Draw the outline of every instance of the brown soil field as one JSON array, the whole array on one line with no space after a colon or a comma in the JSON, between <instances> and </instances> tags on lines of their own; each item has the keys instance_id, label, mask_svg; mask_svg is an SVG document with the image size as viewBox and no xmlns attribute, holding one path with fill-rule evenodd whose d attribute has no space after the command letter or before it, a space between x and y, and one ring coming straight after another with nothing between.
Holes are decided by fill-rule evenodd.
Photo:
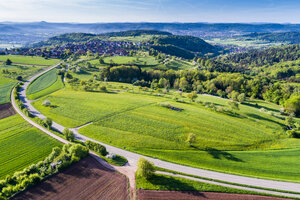
<instances>
[{"instance_id":1,"label":"brown soil field","mask_svg":"<svg viewBox=\"0 0 300 200\"><path fill-rule=\"evenodd\" d=\"M186 191L168 191L146 190L140 190L142 189L138 190L138 199L141 200L188 200L186 199L193 200L285 200L287 199L273 197L254 195L240 194L220 193L208 192Z\"/></svg>"},{"instance_id":2,"label":"brown soil field","mask_svg":"<svg viewBox=\"0 0 300 200\"><path fill-rule=\"evenodd\" d=\"M128 182L125 176L119 174L105 168L98 162L90 156L75 164L68 168L64 171L46 180L40 184L35 186L28 190L18 195L12 199L19 200L31 199L34 200L84 200L99 200L97 199L106 200L125 200L129 199L128 194Z\"/></svg>"},{"instance_id":3,"label":"brown soil field","mask_svg":"<svg viewBox=\"0 0 300 200\"><path fill-rule=\"evenodd\" d=\"M15 111L12 106L11 103L8 103L0 105L0 119L2 119L10 116L16 114Z\"/></svg>"}]
</instances>

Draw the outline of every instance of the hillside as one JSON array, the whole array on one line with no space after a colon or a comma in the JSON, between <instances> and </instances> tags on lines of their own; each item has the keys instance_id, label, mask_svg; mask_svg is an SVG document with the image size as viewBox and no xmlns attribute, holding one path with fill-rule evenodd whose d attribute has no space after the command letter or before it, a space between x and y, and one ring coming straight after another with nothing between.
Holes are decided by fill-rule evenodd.
<instances>
[{"instance_id":1,"label":"hillside","mask_svg":"<svg viewBox=\"0 0 300 200\"><path fill-rule=\"evenodd\" d=\"M153 44L161 46L165 46L164 48L160 47L160 48L156 47L156 49L168 54L173 55L180 57L188 58L190 59L194 57L191 53L192 51L193 53L203 55L209 53L216 53L220 49L216 47L211 45L198 37L188 36L170 35L172 36L157 37L153 39ZM181 51L179 50L182 49ZM186 52L189 51L191 52Z\"/></svg>"},{"instance_id":2,"label":"hillside","mask_svg":"<svg viewBox=\"0 0 300 200\"><path fill-rule=\"evenodd\" d=\"M126 31L114 32L98 34L84 33L68 33L52 37L44 41L39 42L32 45L34 47L48 46L55 45L60 45L62 44L76 42L74 43L82 42L86 42L92 40L110 40L111 37L133 37L147 35L171 35L171 33L159 31L151 30L129 30L131 31Z\"/></svg>"},{"instance_id":3,"label":"hillside","mask_svg":"<svg viewBox=\"0 0 300 200\"><path fill-rule=\"evenodd\" d=\"M260 33L254 32L256 33L253 33L241 36L244 38L250 38L254 39L263 40L270 42L286 42L292 44L296 44L300 43L300 32L294 32L268 33Z\"/></svg>"},{"instance_id":4,"label":"hillside","mask_svg":"<svg viewBox=\"0 0 300 200\"><path fill-rule=\"evenodd\" d=\"M300 59L300 45L296 44L294 45L289 45L278 47L273 47L261 50L252 50L240 53L232 54L231 54L217 58L217 60L222 62L231 63L235 65L250 66L255 66L272 65L281 61L294 61Z\"/></svg>"}]
</instances>

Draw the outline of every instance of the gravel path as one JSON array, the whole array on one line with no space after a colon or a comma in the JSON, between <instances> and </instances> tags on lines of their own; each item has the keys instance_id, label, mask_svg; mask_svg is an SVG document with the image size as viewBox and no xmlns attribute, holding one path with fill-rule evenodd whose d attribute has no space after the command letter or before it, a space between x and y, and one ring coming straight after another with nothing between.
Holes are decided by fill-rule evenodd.
<instances>
[{"instance_id":1,"label":"gravel path","mask_svg":"<svg viewBox=\"0 0 300 200\"><path fill-rule=\"evenodd\" d=\"M102 143L91 138L85 136L78 133L78 129L74 128L74 133L77 139L81 141L92 140L90 141L96 142L105 146L109 152L120 155L127 158L129 162L128 168L131 170L135 170L137 161L140 157L144 157L149 160L153 162L156 166L167 169L197 176L202 177L229 182L240 184L273 189L290 191L293 192L300 192L300 183L285 182L281 181L268 180L242 176L229 174L218 172L195 168L173 163L168 162L148 157L135 153L131 152L109 145ZM56 67L56 65L34 76L24 83L20 91L20 98L24 105L33 115L42 119L45 119L46 117L33 107L28 99L27 99L25 91L28 86L34 79ZM67 141L53 134L44 128L40 126L33 122L24 115L15 105L13 98L12 97L12 102L14 107L21 116L30 123L48 134L53 137L61 141L67 142ZM57 130L62 132L64 128L63 126L55 122L54 121L52 127ZM285 196L290 196L290 194L286 194ZM273 193L269 191L265 193Z\"/></svg>"}]
</instances>

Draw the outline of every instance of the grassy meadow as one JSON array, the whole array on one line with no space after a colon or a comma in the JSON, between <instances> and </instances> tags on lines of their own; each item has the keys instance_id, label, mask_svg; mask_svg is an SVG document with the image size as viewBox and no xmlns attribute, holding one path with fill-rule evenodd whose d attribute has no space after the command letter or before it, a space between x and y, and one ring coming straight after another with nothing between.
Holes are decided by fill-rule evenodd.
<instances>
[{"instance_id":1,"label":"grassy meadow","mask_svg":"<svg viewBox=\"0 0 300 200\"><path fill-rule=\"evenodd\" d=\"M45 134L41 132L36 128L34 128L25 121L19 115L15 115L4 119L0 120L0 179L3 179L6 175L11 174L24 168L43 159L51 153L53 147L62 145L59 142L51 138Z\"/></svg>"},{"instance_id":2,"label":"grassy meadow","mask_svg":"<svg viewBox=\"0 0 300 200\"><path fill-rule=\"evenodd\" d=\"M58 70L56 69L54 69L46 73L39 77L30 84L26 92L27 92L27 95L29 95L29 99L36 99L42 96L49 94L58 90L64 87L64 85L61 76L60 76L57 74Z\"/></svg>"},{"instance_id":3,"label":"grassy meadow","mask_svg":"<svg viewBox=\"0 0 300 200\"><path fill-rule=\"evenodd\" d=\"M112 92L107 93L74 91L66 88L33 102L34 106L44 114L67 127L76 127L90 122L94 123L79 130L82 134L105 143L132 151L170 161L191 166L252 176L268 178L276 178L284 180L300 181L299 174L296 168L300 163L296 158L300 150L300 140L288 138L285 132L284 120L279 115L279 106L259 100L248 101L240 105L240 110L235 113L221 113L210 109L201 104L187 100L183 94L182 98L186 103L176 102L173 98L177 94L171 93L158 96L154 93L140 91L134 88L134 93L119 90L130 85L127 84L107 83ZM197 101L213 103L220 107L228 107L226 99L204 95L198 95ZM185 142L189 133L194 133L197 138L191 147ZM167 102L173 106L184 110L180 112L163 107L159 104ZM46 98L50 101L53 107L45 107L41 105Z\"/></svg>"},{"instance_id":4,"label":"grassy meadow","mask_svg":"<svg viewBox=\"0 0 300 200\"><path fill-rule=\"evenodd\" d=\"M35 56L31 56L7 55L2 55L4 56L0 56L0 61L7 61L5 60L9 59L14 63L18 63L34 65L53 65L59 62L59 60L57 59L46 59L42 57Z\"/></svg>"},{"instance_id":5,"label":"grassy meadow","mask_svg":"<svg viewBox=\"0 0 300 200\"><path fill-rule=\"evenodd\" d=\"M100 66L105 66L111 63L120 64L118 65L127 64L132 64L141 66L141 68L148 70L155 68L162 69L166 69L164 70L171 69L175 70L190 69L194 67L195 66L191 63L186 61L180 60L170 60L164 64L159 63L159 61L152 56L150 56L145 53L140 53L139 55L135 56L118 56L104 57L104 64L101 65L99 62L99 59L96 59L88 61L89 62L93 65Z\"/></svg>"}]
</instances>

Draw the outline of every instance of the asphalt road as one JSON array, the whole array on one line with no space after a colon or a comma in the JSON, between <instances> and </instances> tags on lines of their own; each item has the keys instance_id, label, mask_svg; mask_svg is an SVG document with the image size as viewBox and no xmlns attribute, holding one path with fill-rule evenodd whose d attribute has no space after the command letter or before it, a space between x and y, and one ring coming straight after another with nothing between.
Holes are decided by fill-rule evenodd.
<instances>
[{"instance_id":1,"label":"asphalt road","mask_svg":"<svg viewBox=\"0 0 300 200\"><path fill-rule=\"evenodd\" d=\"M73 131L77 139L83 141L90 140L96 142L105 146L109 152L120 155L128 159L130 165L135 167L137 162L140 157L144 157L149 160L153 162L157 166L163 168L197 176L239 184L268 188L272 189L289 191L294 192L300 192L300 183L287 182L254 178L236 175L229 174L207 170L185 166L152 158L135 153L124 150L95 140L87 137L78 133L78 129L73 127ZM56 67L57 65L35 75L27 81L24 84L21 88L20 93L20 98L24 105L33 115L42 119L47 118L43 115L31 105L31 101L28 100L25 92L30 83L39 76ZM55 122L53 122L52 128L62 132L64 128L63 126ZM49 134L47 130L40 126L36 127L40 129L56 139L61 140L62 138L58 139L56 135L52 134L53 133ZM26 120L30 123L36 126L34 122L30 122L31 120L27 118ZM19 109L15 108L18 112L18 113L24 117ZM12 101L13 105L14 103L13 99Z\"/></svg>"}]
</instances>

